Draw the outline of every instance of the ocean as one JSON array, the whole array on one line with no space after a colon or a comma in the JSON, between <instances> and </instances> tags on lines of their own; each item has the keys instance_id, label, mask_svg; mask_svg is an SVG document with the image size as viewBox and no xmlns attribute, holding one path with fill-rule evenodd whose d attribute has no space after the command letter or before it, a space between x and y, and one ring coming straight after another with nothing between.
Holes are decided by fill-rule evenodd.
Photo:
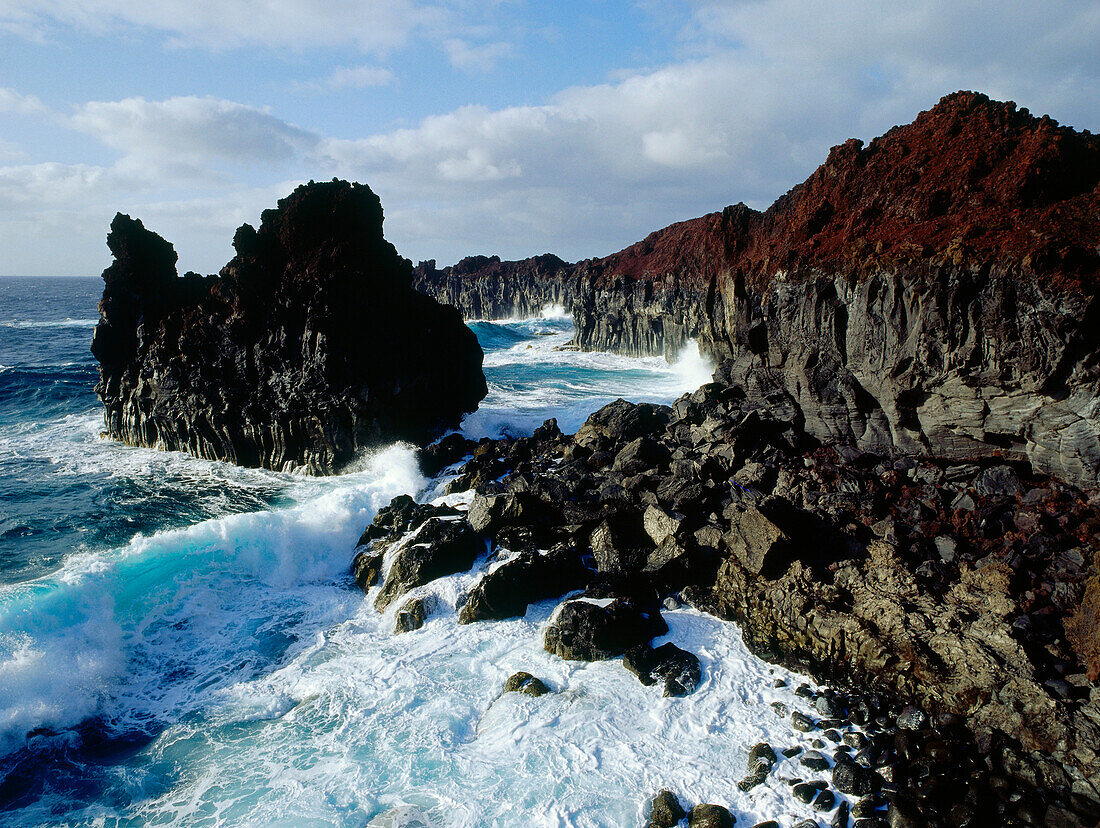
<instances>
[{"instance_id":1,"label":"ocean","mask_svg":"<svg viewBox=\"0 0 1100 828\"><path fill-rule=\"evenodd\" d=\"M668 787L686 804L713 801L731 808L740 824L812 817L780 777L806 774L793 759L782 759L769 781L745 793L735 783L746 774L746 749L759 742L808 747L810 739L773 713L771 702L809 711L793 688L807 679L756 659L745 649L737 627L687 608L666 612L670 640L698 655L704 672L700 688L686 698L661 698L660 687L645 687L616 660L589 664L563 661L543 651L541 630L558 602L536 603L522 619L458 626L453 602L488 565L431 584L442 606L420 631L394 636L393 608L381 615L348 575L355 541L377 510L402 493L433 499L439 484L422 476L410 446L394 445L363 457L353 470L327 479L241 468L179 454L129 447L103 438L95 362L89 350L101 280L0 278L0 825L159 825L412 826L461 825L627 826L641 824L649 797ZM469 437L527 434L551 416L568 434L598 407L616 398L667 403L708 380L710 368L690 350L674 363L565 350L573 323L559 307L536 319L469 323L484 347L489 396L462 426ZM500 692L507 677L518 669L534 673L557 692L540 698Z\"/></svg>"}]
</instances>

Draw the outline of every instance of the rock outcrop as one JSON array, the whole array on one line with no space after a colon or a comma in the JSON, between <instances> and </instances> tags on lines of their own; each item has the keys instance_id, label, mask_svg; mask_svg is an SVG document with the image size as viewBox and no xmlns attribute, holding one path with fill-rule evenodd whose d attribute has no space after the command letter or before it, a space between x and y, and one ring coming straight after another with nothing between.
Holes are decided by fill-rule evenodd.
<instances>
[{"instance_id":1,"label":"rock outcrop","mask_svg":"<svg viewBox=\"0 0 1100 828\"><path fill-rule=\"evenodd\" d=\"M571 307L573 293L573 266L550 253L518 261L503 261L498 257L473 256L465 258L456 264L439 270L434 260L423 261L414 269L413 288L441 302L458 308L466 319L494 320L537 316L549 306Z\"/></svg>"},{"instance_id":2,"label":"rock outcrop","mask_svg":"<svg viewBox=\"0 0 1100 828\"><path fill-rule=\"evenodd\" d=\"M821 168L762 213L739 204L706 216L672 225L609 257L583 261L572 267L575 343L583 349L672 356L693 338L719 364L718 379L745 389L760 406L788 405L800 411L810 435L890 456L932 456L961 460L995 456L1029 462L1033 468L1095 491L1100 484L1100 138L972 92L959 92L866 145L855 139L833 149ZM493 282L494 302L507 307L509 287ZM519 279L514 292L520 298L530 290L527 279Z\"/></svg>"},{"instance_id":3,"label":"rock outcrop","mask_svg":"<svg viewBox=\"0 0 1100 828\"><path fill-rule=\"evenodd\" d=\"M474 410L486 393L480 346L455 311L411 289L412 266L382 236L382 208L376 195L364 185L335 182L305 184L263 214L259 230L243 224L234 237L235 256L217 276L176 275L176 253L170 244L127 215L116 215L107 241L116 261L103 273L105 287L91 349L101 365L97 392L104 404L107 435L131 444L190 452L196 456L273 469L333 473L352 461L360 451L398 440L424 444L458 423L463 414Z\"/></svg>"},{"instance_id":4,"label":"rock outcrop","mask_svg":"<svg viewBox=\"0 0 1100 828\"><path fill-rule=\"evenodd\" d=\"M616 402L598 412L571 438L549 424L529 438L482 441L450 489L480 483L466 518L490 543L490 561L507 550L507 558L471 586L460 607L490 606L460 620L478 622L523 613L529 600L550 597L551 585L538 568L560 554L571 575L553 586L585 593L566 601L545 629L545 648L564 658L601 659L618 657L645 682L664 679L668 695L692 692L701 679L697 658L669 643L647 643L665 630L660 608L686 603L740 624L747 643L763 657L811 672L846 692L827 692L814 699L815 716L777 709L797 729L830 732L843 720L874 726L870 744L854 743L856 767L834 769L837 789L878 790L895 814L918 826L950 809L978 823L989 813L1000 823L1094 824L1100 816L1100 696L1094 664L1100 500L1019 464L994 459L972 464L875 456L849 445L825 446L807 433L801 411L790 405L762 411L745 391L713 382L667 407ZM423 520L434 507L415 507L405 498L369 531L376 552L411 525L404 514ZM648 465L623 465L616 460L639 441L651 443ZM514 583L531 593L502 601ZM828 800L823 782L805 801Z\"/></svg>"}]
</instances>

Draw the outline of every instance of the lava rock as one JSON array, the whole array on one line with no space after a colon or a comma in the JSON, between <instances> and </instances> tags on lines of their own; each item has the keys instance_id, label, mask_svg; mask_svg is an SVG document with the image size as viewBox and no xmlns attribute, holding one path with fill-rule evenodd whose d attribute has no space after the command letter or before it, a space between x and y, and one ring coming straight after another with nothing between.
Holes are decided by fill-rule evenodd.
<instances>
[{"instance_id":1,"label":"lava rock","mask_svg":"<svg viewBox=\"0 0 1100 828\"><path fill-rule=\"evenodd\" d=\"M395 614L394 634L399 634L420 629L437 604L436 596L426 596L407 601Z\"/></svg>"},{"instance_id":2,"label":"lava rock","mask_svg":"<svg viewBox=\"0 0 1100 828\"><path fill-rule=\"evenodd\" d=\"M469 592L458 616L459 624L465 624L487 620L497 620L523 615L530 603L558 596L585 586L592 573L584 564L580 552L570 544L556 546L545 553L536 549L526 550L485 575Z\"/></svg>"},{"instance_id":3,"label":"lava rock","mask_svg":"<svg viewBox=\"0 0 1100 828\"><path fill-rule=\"evenodd\" d=\"M668 790L662 790L651 800L650 813L647 823L647 828L674 828L686 815L676 796Z\"/></svg>"},{"instance_id":4,"label":"lava rock","mask_svg":"<svg viewBox=\"0 0 1100 828\"><path fill-rule=\"evenodd\" d=\"M683 696L694 692L701 678L701 668L698 658L693 654L683 650L671 643L665 643L655 649L647 643L634 646L624 654L624 666L637 676L643 685L651 685L663 678L665 696Z\"/></svg>"},{"instance_id":5,"label":"lava rock","mask_svg":"<svg viewBox=\"0 0 1100 828\"><path fill-rule=\"evenodd\" d=\"M467 570L485 549L484 539L472 530L466 521L458 518L432 518L421 525L414 534L403 540L392 561L375 604L379 610L384 610L397 598L412 589L444 576Z\"/></svg>"},{"instance_id":6,"label":"lava rock","mask_svg":"<svg viewBox=\"0 0 1100 828\"><path fill-rule=\"evenodd\" d=\"M688 828L731 828L735 823L733 816L727 809L721 806L712 804L701 804L693 807L688 815Z\"/></svg>"},{"instance_id":7,"label":"lava rock","mask_svg":"<svg viewBox=\"0 0 1100 828\"><path fill-rule=\"evenodd\" d=\"M328 474L344 467L364 451L401 440L423 445L457 424L486 395L481 346L456 311L411 289L411 267L382 236L382 208L376 195L365 185L334 181L303 185L263 215L259 230L243 224L233 239L236 255L217 276L177 275L174 248L128 215L115 215L107 241L115 262L103 272L105 287L91 349L101 368L96 391L104 405L107 435L129 444L189 452L197 456L250 466Z\"/></svg>"},{"instance_id":8,"label":"lava rock","mask_svg":"<svg viewBox=\"0 0 1100 828\"><path fill-rule=\"evenodd\" d=\"M526 672L520 671L509 677L504 687L504 692L518 692L537 697L550 693L550 688L540 679Z\"/></svg>"},{"instance_id":9,"label":"lava rock","mask_svg":"<svg viewBox=\"0 0 1100 828\"><path fill-rule=\"evenodd\" d=\"M653 638L666 632L668 628L661 616L656 604L649 606L630 598L618 598L610 601L606 606L583 599L576 599L565 602L547 627L544 637L545 650L565 659L589 661L609 659L621 655L632 647L649 642Z\"/></svg>"}]
</instances>

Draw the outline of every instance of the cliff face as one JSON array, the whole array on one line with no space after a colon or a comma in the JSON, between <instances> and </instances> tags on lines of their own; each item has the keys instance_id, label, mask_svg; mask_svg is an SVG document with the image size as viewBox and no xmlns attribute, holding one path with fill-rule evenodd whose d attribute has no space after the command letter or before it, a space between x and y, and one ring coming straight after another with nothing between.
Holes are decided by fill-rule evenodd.
<instances>
[{"instance_id":1,"label":"cliff face","mask_svg":"<svg viewBox=\"0 0 1100 828\"><path fill-rule=\"evenodd\" d=\"M573 266L550 253L518 261L501 261L499 257L472 256L439 271L434 260L422 262L413 271L413 288L441 302L458 308L466 319L501 319L537 316L547 305L571 306L573 291Z\"/></svg>"},{"instance_id":2,"label":"cliff face","mask_svg":"<svg viewBox=\"0 0 1100 828\"><path fill-rule=\"evenodd\" d=\"M236 255L217 277L177 276L173 246L126 215L115 216L107 242L116 260L104 273L105 288L91 349L100 363L101 380L96 389L104 403L107 434L131 444L191 452L197 456L274 469L332 473L351 461L359 450L398 440L424 443L457 424L486 394L480 346L454 309L442 306L411 289L411 267L382 236L382 209L377 197L364 185L336 182L304 185L263 215L259 231L246 224L234 236Z\"/></svg>"},{"instance_id":3,"label":"cliff face","mask_svg":"<svg viewBox=\"0 0 1100 828\"><path fill-rule=\"evenodd\" d=\"M781 400L799 407L812 434L885 454L926 454L957 458L1002 455L1031 461L1035 468L1092 490L1100 486L1100 340L1097 278L1100 271L1100 140L974 93L955 93L905 127L896 128L865 146L855 139L837 148L812 176L761 214L742 205L667 228L612 257L580 263L574 308L579 346L637 354L669 353L693 336L720 364L718 377L747 389L763 405Z\"/></svg>"}]
</instances>

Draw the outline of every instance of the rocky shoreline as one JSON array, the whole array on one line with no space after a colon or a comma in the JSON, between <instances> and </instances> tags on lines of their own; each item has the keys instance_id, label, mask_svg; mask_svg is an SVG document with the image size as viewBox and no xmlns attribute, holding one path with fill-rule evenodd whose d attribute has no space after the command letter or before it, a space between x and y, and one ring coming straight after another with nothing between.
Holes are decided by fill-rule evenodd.
<instances>
[{"instance_id":1,"label":"rocky shoreline","mask_svg":"<svg viewBox=\"0 0 1100 828\"><path fill-rule=\"evenodd\" d=\"M959 92L865 145L856 138L834 148L816 172L761 213L741 204L659 230L620 252L567 267L578 348L636 355L676 355L691 339L719 365L719 379L744 389L761 406L796 406L809 433L825 443L842 442L882 456L1025 461L1036 470L1092 492L1100 489L1100 334L1100 138L973 92ZM449 298L478 287L478 275L464 281L451 273L445 291ZM498 268L493 301L508 309L507 271ZM525 278L515 280L517 297L533 290ZM417 285L438 298L441 288L427 280Z\"/></svg>"},{"instance_id":2,"label":"rocky shoreline","mask_svg":"<svg viewBox=\"0 0 1100 828\"><path fill-rule=\"evenodd\" d=\"M362 538L353 564L357 581L384 608L439 576L467 570L485 543L504 563L491 569L458 603L460 623L482 623L523 614L531 601L567 598L545 631L547 650L572 659L618 658L646 683L661 682L669 696L693 692L699 675L695 656L668 645L654 649L647 642L662 631L661 608L685 603L741 625L747 643L765 659L807 671L837 689L814 701L817 716L795 715L791 727L820 731L826 758L812 798L830 788L832 824L878 825L1093 825L1100 817L1100 687L1098 679L1100 502L1063 483L1001 460L964 465L917 459L890 460L843 445L826 446L807 432L796 408L759 409L743 392L714 382L668 407L619 401L600 410L573 436L562 435L551 420L529 438L471 443L454 434L420 453L429 474L453 465L449 491L472 491L467 511L399 499L379 514ZM398 631L413 630L431 614L433 601L420 596L398 612Z\"/></svg>"}]
</instances>

